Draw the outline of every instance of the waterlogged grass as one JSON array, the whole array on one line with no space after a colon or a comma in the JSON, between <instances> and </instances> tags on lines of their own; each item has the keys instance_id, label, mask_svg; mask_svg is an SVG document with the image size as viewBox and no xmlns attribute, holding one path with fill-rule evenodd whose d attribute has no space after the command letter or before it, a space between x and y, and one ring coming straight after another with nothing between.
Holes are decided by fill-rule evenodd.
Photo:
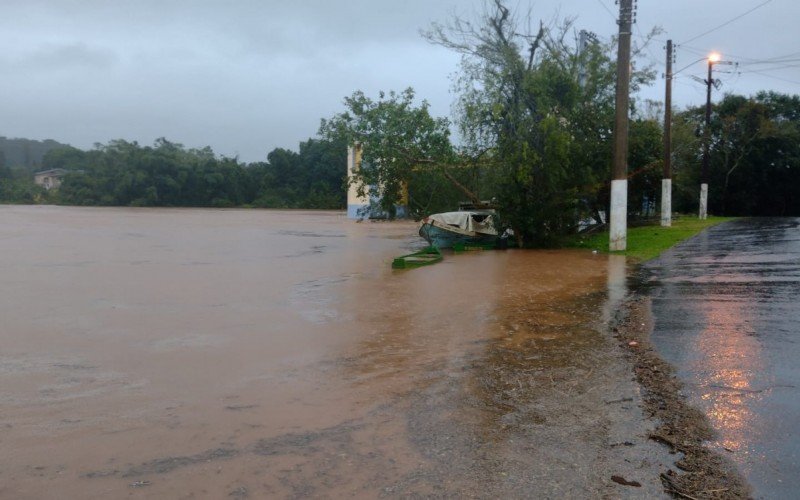
<instances>
[{"instance_id":1,"label":"waterlogged grass","mask_svg":"<svg viewBox=\"0 0 800 500\"><path fill-rule=\"evenodd\" d=\"M709 227L733 219L728 217L709 217L705 220L701 220L696 217L686 216L672 220L672 227L663 227L659 225L652 225L628 228L627 239L627 251L609 252L609 235L607 231L585 236L578 235L568 246L579 248L584 248L606 253L621 254L643 261L649 260L658 256L665 250L684 240L688 239Z\"/></svg>"}]
</instances>

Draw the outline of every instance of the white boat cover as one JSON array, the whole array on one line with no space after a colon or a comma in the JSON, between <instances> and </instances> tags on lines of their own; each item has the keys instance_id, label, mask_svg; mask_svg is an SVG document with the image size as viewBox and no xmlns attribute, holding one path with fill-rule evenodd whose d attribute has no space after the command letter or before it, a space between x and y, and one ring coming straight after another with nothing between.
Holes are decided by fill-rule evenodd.
<instances>
[{"instance_id":1,"label":"white boat cover","mask_svg":"<svg viewBox=\"0 0 800 500\"><path fill-rule=\"evenodd\" d=\"M497 235L497 231L494 226L494 219L492 214L477 212L459 211L435 214L431 214L428 218L443 226L447 226L456 227L464 231L468 231L482 234Z\"/></svg>"}]
</instances>

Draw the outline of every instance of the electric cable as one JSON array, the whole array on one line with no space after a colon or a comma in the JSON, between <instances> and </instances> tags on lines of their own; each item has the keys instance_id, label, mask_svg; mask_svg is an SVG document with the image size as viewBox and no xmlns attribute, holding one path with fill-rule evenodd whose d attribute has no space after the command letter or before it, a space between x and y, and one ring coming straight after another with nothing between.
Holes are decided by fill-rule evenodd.
<instances>
[{"instance_id":1,"label":"electric cable","mask_svg":"<svg viewBox=\"0 0 800 500\"><path fill-rule=\"evenodd\" d=\"M698 39L704 36L720 29L749 14L763 6L773 1L771 0L765 0L764 2L737 16L724 23L713 28L694 37L689 39L680 43L687 43Z\"/></svg>"}]
</instances>

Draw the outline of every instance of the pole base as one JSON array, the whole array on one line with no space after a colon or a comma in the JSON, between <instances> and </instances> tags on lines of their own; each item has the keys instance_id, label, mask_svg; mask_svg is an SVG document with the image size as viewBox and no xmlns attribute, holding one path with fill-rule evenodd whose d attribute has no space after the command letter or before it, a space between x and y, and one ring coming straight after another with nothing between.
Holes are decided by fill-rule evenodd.
<instances>
[{"instance_id":1,"label":"pole base","mask_svg":"<svg viewBox=\"0 0 800 500\"><path fill-rule=\"evenodd\" d=\"M699 219L704 220L707 218L708 183L702 183L701 186L699 208Z\"/></svg>"},{"instance_id":2,"label":"pole base","mask_svg":"<svg viewBox=\"0 0 800 500\"><path fill-rule=\"evenodd\" d=\"M611 187L611 200L609 246L609 251L622 251L626 250L627 234L627 178L620 180L612 180Z\"/></svg>"},{"instance_id":3,"label":"pole base","mask_svg":"<svg viewBox=\"0 0 800 500\"><path fill-rule=\"evenodd\" d=\"M670 227L672 218L671 215L671 208L672 188L671 179L662 179L661 215L661 226L666 227Z\"/></svg>"}]
</instances>

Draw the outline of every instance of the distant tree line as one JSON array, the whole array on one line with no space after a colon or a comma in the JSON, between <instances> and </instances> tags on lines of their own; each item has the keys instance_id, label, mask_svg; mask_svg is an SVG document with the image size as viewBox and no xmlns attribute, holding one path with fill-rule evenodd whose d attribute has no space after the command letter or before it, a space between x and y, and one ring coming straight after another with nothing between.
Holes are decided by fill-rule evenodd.
<instances>
[{"instance_id":1,"label":"distant tree line","mask_svg":"<svg viewBox=\"0 0 800 500\"><path fill-rule=\"evenodd\" d=\"M69 146L50 139L42 141L19 138L8 138L0 136L0 203L11 203L28 204L40 202L46 198L44 190L33 183L33 172L40 170L44 155L53 149L69 147Z\"/></svg>"},{"instance_id":2,"label":"distant tree line","mask_svg":"<svg viewBox=\"0 0 800 500\"><path fill-rule=\"evenodd\" d=\"M201 149L188 149L162 138L150 146L119 140L97 145L93 150L85 151L70 147L54 148L43 155L41 170L59 168L67 171L58 190L48 192L34 185L31 173L15 172L7 167L0 167L0 201L26 203L42 202L76 205L124 206L170 206L223 207L246 206L270 208L297 208L340 209L345 207L346 145L324 140L310 139L300 144L299 152L278 148L267 154L267 161L245 164L234 158L217 156L209 147Z\"/></svg>"},{"instance_id":3,"label":"distant tree line","mask_svg":"<svg viewBox=\"0 0 800 500\"><path fill-rule=\"evenodd\" d=\"M42 141L20 138L7 138L0 135L0 150L4 164L8 166L12 166L27 171L39 170L44 156L48 151L58 148L68 147L69 146L50 139Z\"/></svg>"}]
</instances>

